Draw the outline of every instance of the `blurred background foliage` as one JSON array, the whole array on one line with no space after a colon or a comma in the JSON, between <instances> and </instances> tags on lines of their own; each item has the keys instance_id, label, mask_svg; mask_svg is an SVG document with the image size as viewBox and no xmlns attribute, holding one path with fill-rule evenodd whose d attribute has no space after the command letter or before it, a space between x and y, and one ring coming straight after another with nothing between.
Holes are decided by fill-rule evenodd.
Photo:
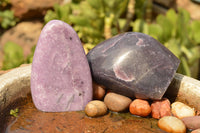
<instances>
[{"instance_id":1,"label":"blurred background foliage","mask_svg":"<svg viewBox=\"0 0 200 133\"><path fill-rule=\"evenodd\" d=\"M127 32L127 31L140 32L147 34L153 37L159 41L176 55L181 61L178 72L192 77L197 78L198 74L200 70L199 66L200 56L200 21L190 19L190 15L185 9L179 9L176 11L172 9L168 10L166 14L164 15L153 16L152 11L152 0L83 0L72 0L68 3L63 5L56 4L52 10L48 10L44 18L44 25L51 20L56 19L61 20L73 26L73 27L78 34L83 44L86 53L95 46L102 41L120 33ZM23 52L21 48L12 42L8 42L3 50L5 55L4 60L3 69L9 69L18 66L23 63L28 63L32 62L32 57L34 52L34 48L32 48L32 53L25 59L22 54ZM0 20L1 28L5 29L15 25L19 21L14 17L12 12L8 10L3 10L5 11L0 11ZM10 2L7 0L3 0L0 4L2 6L7 4Z\"/></svg>"},{"instance_id":2,"label":"blurred background foliage","mask_svg":"<svg viewBox=\"0 0 200 133\"><path fill-rule=\"evenodd\" d=\"M190 15L189 14L186 10L180 9L179 9L177 14L174 10L170 9L166 14L165 16L163 15L158 15L156 18L155 22L149 24L142 19L138 19L133 22L132 23L133 31L140 32L144 32L142 33L148 34L156 39L166 46L169 50L175 54L181 61L178 71L178 72L189 76L196 77L198 76L199 67L200 49L200 21L191 21Z\"/></svg>"},{"instance_id":3,"label":"blurred background foliage","mask_svg":"<svg viewBox=\"0 0 200 133\"><path fill-rule=\"evenodd\" d=\"M7 42L4 47L4 52L5 56L4 54L3 69L5 70L10 69L14 67L16 67L23 63L24 61L23 53L23 49L18 45L12 42Z\"/></svg>"},{"instance_id":4,"label":"blurred background foliage","mask_svg":"<svg viewBox=\"0 0 200 133\"><path fill-rule=\"evenodd\" d=\"M0 23L2 28L4 29L8 29L10 27L15 26L18 20L18 19L14 17L14 15L13 11L9 10L3 10L5 11L0 11Z\"/></svg>"},{"instance_id":5,"label":"blurred background foliage","mask_svg":"<svg viewBox=\"0 0 200 133\"><path fill-rule=\"evenodd\" d=\"M9 9L10 3L10 1L8 0L1 0L0 3L0 27L4 29L9 29L7 28L15 26L18 21L20 20L15 17L14 16L14 12Z\"/></svg>"},{"instance_id":6,"label":"blurred background foliage","mask_svg":"<svg viewBox=\"0 0 200 133\"><path fill-rule=\"evenodd\" d=\"M22 47L17 44L13 42L7 42L4 47L3 52L4 50L4 58L3 65L2 69L5 70L6 70L20 66L22 64L28 64L32 62L35 49L35 46L32 47L31 52L26 58L25 58L23 54L23 50Z\"/></svg>"}]
</instances>

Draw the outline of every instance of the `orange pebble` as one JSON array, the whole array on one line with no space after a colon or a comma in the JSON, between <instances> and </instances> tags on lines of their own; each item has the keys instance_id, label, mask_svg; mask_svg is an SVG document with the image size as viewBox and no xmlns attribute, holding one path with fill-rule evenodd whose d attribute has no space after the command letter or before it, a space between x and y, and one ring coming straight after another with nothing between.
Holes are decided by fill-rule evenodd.
<instances>
[{"instance_id":1,"label":"orange pebble","mask_svg":"<svg viewBox=\"0 0 200 133\"><path fill-rule=\"evenodd\" d=\"M144 117L148 116L151 112L151 108L148 102L148 101L140 99L136 99L130 104L129 109L130 113L136 115Z\"/></svg>"}]
</instances>

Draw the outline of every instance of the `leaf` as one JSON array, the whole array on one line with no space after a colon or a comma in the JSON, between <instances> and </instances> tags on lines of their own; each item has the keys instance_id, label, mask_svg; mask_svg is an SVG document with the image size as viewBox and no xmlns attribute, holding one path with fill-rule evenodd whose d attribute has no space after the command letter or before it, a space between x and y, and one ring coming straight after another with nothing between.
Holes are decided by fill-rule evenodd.
<instances>
[{"instance_id":1,"label":"leaf","mask_svg":"<svg viewBox=\"0 0 200 133\"><path fill-rule=\"evenodd\" d=\"M15 116L13 117L18 117L18 112L19 112L18 108L14 109L11 109L10 111L10 115Z\"/></svg>"},{"instance_id":2,"label":"leaf","mask_svg":"<svg viewBox=\"0 0 200 133\"><path fill-rule=\"evenodd\" d=\"M197 63L200 58L200 46L195 46L197 47L193 47L189 49L191 54L190 58L188 59L189 65L191 65L195 63L196 61Z\"/></svg>"},{"instance_id":3,"label":"leaf","mask_svg":"<svg viewBox=\"0 0 200 133\"><path fill-rule=\"evenodd\" d=\"M180 45L180 40L178 39L173 38L171 39L167 42L163 44L177 57L180 58L181 54Z\"/></svg>"},{"instance_id":4,"label":"leaf","mask_svg":"<svg viewBox=\"0 0 200 133\"><path fill-rule=\"evenodd\" d=\"M124 26L126 22L126 19L118 19L119 24L119 28L122 29Z\"/></svg>"},{"instance_id":5,"label":"leaf","mask_svg":"<svg viewBox=\"0 0 200 133\"><path fill-rule=\"evenodd\" d=\"M68 23L69 24L71 24L71 22L69 18L69 16L72 12L71 5L68 3L63 5L55 4L54 7L54 11L50 10L48 10L44 18L45 22L46 23L50 21L51 20L52 20L56 19L61 20Z\"/></svg>"},{"instance_id":6,"label":"leaf","mask_svg":"<svg viewBox=\"0 0 200 133\"><path fill-rule=\"evenodd\" d=\"M189 49L185 48L187 47L183 45L180 47L182 52L186 55L187 59L188 59L192 58L193 54L192 53Z\"/></svg>"},{"instance_id":7,"label":"leaf","mask_svg":"<svg viewBox=\"0 0 200 133\"><path fill-rule=\"evenodd\" d=\"M200 29L199 31L200 27L200 21L193 21L191 24L190 29L191 27L190 31L190 34L189 34L192 40L194 40L194 41L197 43L195 44L200 43Z\"/></svg>"},{"instance_id":8,"label":"leaf","mask_svg":"<svg viewBox=\"0 0 200 133\"><path fill-rule=\"evenodd\" d=\"M175 9L169 9L166 14L166 17L171 21L173 25L176 25L177 23L177 15L175 11L173 10Z\"/></svg>"},{"instance_id":9,"label":"leaf","mask_svg":"<svg viewBox=\"0 0 200 133\"><path fill-rule=\"evenodd\" d=\"M189 23L190 19L190 15L188 11L182 8L179 8L178 11L178 16L179 18L178 19L185 23Z\"/></svg>"},{"instance_id":10,"label":"leaf","mask_svg":"<svg viewBox=\"0 0 200 133\"><path fill-rule=\"evenodd\" d=\"M181 62L178 70L178 72L188 76L191 76L190 69L188 64L186 58L182 57L180 58Z\"/></svg>"},{"instance_id":11,"label":"leaf","mask_svg":"<svg viewBox=\"0 0 200 133\"><path fill-rule=\"evenodd\" d=\"M188 42L189 42L188 38L189 40L188 32L189 28L187 28L191 25L189 25L190 17L189 13L185 10L181 9L179 9L178 17L177 22L177 37L178 37L180 38L182 43L181 44L185 45L189 45Z\"/></svg>"},{"instance_id":12,"label":"leaf","mask_svg":"<svg viewBox=\"0 0 200 133\"><path fill-rule=\"evenodd\" d=\"M44 18L45 24L47 23L51 20L55 19L59 19L55 12L51 10L48 10Z\"/></svg>"},{"instance_id":13,"label":"leaf","mask_svg":"<svg viewBox=\"0 0 200 133\"><path fill-rule=\"evenodd\" d=\"M144 22L144 20L138 19L133 23L130 24L133 26L133 31L136 32L141 32L147 34L148 34L148 27L147 23Z\"/></svg>"},{"instance_id":14,"label":"leaf","mask_svg":"<svg viewBox=\"0 0 200 133\"><path fill-rule=\"evenodd\" d=\"M162 15L158 15L158 17L156 19L157 24L159 24L162 28L163 30L161 31L163 31L160 38L161 40L159 41L165 42L163 41L168 41L172 36L172 32L173 26L172 22L164 16Z\"/></svg>"},{"instance_id":15,"label":"leaf","mask_svg":"<svg viewBox=\"0 0 200 133\"><path fill-rule=\"evenodd\" d=\"M172 34L171 32L172 37L175 37L176 36L177 26L177 17L178 19L176 12L175 13L174 9L171 9L167 11L166 16L171 23L172 23L173 27L168 27L172 29Z\"/></svg>"},{"instance_id":16,"label":"leaf","mask_svg":"<svg viewBox=\"0 0 200 133\"><path fill-rule=\"evenodd\" d=\"M14 15L13 11L9 10L4 10L6 11L0 11L0 19L1 27L5 29L10 28L8 27L16 25L16 23L18 20L18 19L14 17Z\"/></svg>"},{"instance_id":17,"label":"leaf","mask_svg":"<svg viewBox=\"0 0 200 133\"><path fill-rule=\"evenodd\" d=\"M163 30L162 32L162 27L160 25L156 24L150 24L148 27L148 34L156 39L161 40L160 37L161 37ZM162 43L162 42L161 41L161 43Z\"/></svg>"},{"instance_id":18,"label":"leaf","mask_svg":"<svg viewBox=\"0 0 200 133\"><path fill-rule=\"evenodd\" d=\"M75 16L71 15L70 18L71 22L77 25L82 26L91 26L89 24L89 20L83 16Z\"/></svg>"},{"instance_id":19,"label":"leaf","mask_svg":"<svg viewBox=\"0 0 200 133\"><path fill-rule=\"evenodd\" d=\"M84 43L84 47L90 50L93 48L94 48L95 45L89 43L86 43L85 45Z\"/></svg>"},{"instance_id":20,"label":"leaf","mask_svg":"<svg viewBox=\"0 0 200 133\"><path fill-rule=\"evenodd\" d=\"M87 19L91 20L92 18L92 20L99 19L102 14L102 10L100 9L103 8L99 5L101 7L98 11L96 8L92 8L89 4L89 3L86 2L88 1L83 1L80 6L79 9L80 7L80 14L77 16L83 16Z\"/></svg>"}]
</instances>

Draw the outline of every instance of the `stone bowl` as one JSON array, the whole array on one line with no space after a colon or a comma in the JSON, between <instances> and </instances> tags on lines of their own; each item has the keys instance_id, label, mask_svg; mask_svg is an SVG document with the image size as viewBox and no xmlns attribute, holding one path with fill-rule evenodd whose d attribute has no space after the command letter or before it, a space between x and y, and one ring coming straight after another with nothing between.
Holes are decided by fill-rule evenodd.
<instances>
[{"instance_id":1,"label":"stone bowl","mask_svg":"<svg viewBox=\"0 0 200 133\"><path fill-rule=\"evenodd\" d=\"M5 116L9 115L9 111L15 107L17 107L19 102L21 101L29 95L30 95L30 83L31 69L31 65L26 65L28 66L22 66L0 75L0 125L5 124L7 120ZM169 98L171 102L176 101L180 101L194 108L198 111L200 111L200 81L197 80L183 75L181 74L176 73L172 81L165 94L165 97Z\"/></svg>"}]
</instances>

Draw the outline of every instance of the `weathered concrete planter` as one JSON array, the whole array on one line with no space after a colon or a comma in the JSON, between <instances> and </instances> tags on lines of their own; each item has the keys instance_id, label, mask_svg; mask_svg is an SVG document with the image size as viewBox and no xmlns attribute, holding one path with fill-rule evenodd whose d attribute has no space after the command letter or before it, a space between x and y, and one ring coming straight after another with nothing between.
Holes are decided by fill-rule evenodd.
<instances>
[{"instance_id":1,"label":"weathered concrete planter","mask_svg":"<svg viewBox=\"0 0 200 133\"><path fill-rule=\"evenodd\" d=\"M8 108L7 110L11 110L10 109L10 105L16 101L18 99L25 97L29 94L30 94L30 81L31 69L31 65L27 65L29 66L20 67L1 75L0 76L0 119L5 115L1 113L5 110ZM180 74L176 74L174 78L165 95L167 97L172 101L177 100L175 101L180 101L187 104L192 107L199 111L200 109L200 81Z\"/></svg>"},{"instance_id":2,"label":"weathered concrete planter","mask_svg":"<svg viewBox=\"0 0 200 133\"><path fill-rule=\"evenodd\" d=\"M29 92L30 94L30 81L31 69L31 65L27 65L29 66L20 67L12 70L0 76L0 111L6 108L9 104L13 103L16 99L18 99L22 97L26 97Z\"/></svg>"}]
</instances>

